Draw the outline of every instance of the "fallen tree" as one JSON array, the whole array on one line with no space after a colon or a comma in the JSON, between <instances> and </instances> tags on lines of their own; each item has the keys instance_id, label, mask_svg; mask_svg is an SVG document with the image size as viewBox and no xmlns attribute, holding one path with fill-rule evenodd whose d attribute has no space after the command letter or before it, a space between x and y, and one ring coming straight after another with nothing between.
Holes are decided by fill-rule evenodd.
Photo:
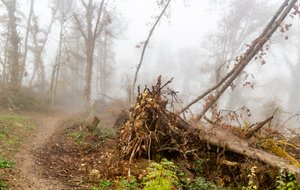
<instances>
[{"instance_id":1,"label":"fallen tree","mask_svg":"<svg viewBox=\"0 0 300 190\"><path fill-rule=\"evenodd\" d=\"M153 159L158 155L173 159L184 159L188 165L200 159L211 160L207 172L218 170L222 173L230 176L227 181L241 180L240 172L246 170L249 172L253 166L260 168L269 168L260 170L257 174L260 180L261 187L274 185L278 171L282 167L286 168L286 172L294 172L297 180L299 183L300 170L298 161L276 144L277 139L267 138L260 138L261 143L257 144L253 144L253 138L258 139L252 135L261 132L264 125L272 120L272 116L264 121L259 123L256 127L243 131L241 127L237 130L229 130L220 123L203 123L199 122L191 125L177 115L166 110L167 100L167 95L174 95L170 89L164 90L165 85L161 85L161 77L159 77L156 85L150 89L146 87L143 92L139 92L137 101L127 122L118 128L117 135L117 147L119 158L121 161L127 160L130 164L139 158ZM248 174L244 172L243 179L246 182ZM231 172L232 167L239 168ZM295 143L294 146L295 149L299 148Z\"/></svg>"}]
</instances>

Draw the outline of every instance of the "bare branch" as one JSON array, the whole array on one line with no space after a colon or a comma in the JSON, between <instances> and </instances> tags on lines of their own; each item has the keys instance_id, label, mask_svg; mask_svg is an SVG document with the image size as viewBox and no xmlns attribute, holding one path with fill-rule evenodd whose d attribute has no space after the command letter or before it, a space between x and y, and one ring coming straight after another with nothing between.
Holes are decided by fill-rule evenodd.
<instances>
[{"instance_id":1,"label":"bare branch","mask_svg":"<svg viewBox=\"0 0 300 190\"><path fill-rule=\"evenodd\" d=\"M248 64L251 60L263 46L270 38L272 35L280 25L292 8L293 6L297 1L298 0L291 0L289 3L289 0L286 0L278 10L261 34L257 39L252 42L252 46L250 47L236 66L217 84L208 90L189 104L186 107L182 109L180 113L181 113L188 109L189 107L197 102L203 98L208 94L212 92L218 88L219 87L223 85L221 89L216 92L214 99L210 101L209 105L206 106L200 114L200 120L203 116L219 98L231 84L238 76Z\"/></svg>"},{"instance_id":2,"label":"bare branch","mask_svg":"<svg viewBox=\"0 0 300 190\"><path fill-rule=\"evenodd\" d=\"M93 34L93 42L95 42L95 40L97 37L97 33L99 33L98 37L100 35L102 30L103 30L103 26L102 28L101 26L99 32L96 31L98 31L98 27L100 22L101 16L101 14L104 8L103 9L104 1L106 0L102 0L102 2L101 2L97 17L97 19ZM94 44L92 47L92 53L94 50ZM105 22L104 19L103 22Z\"/></svg>"},{"instance_id":3,"label":"bare branch","mask_svg":"<svg viewBox=\"0 0 300 190\"><path fill-rule=\"evenodd\" d=\"M21 64L21 72L20 70L21 76L20 74L21 79L20 79L22 82L23 75L25 70L25 66L27 57L28 45L29 32L31 23L32 16L33 14L34 0L31 0L30 3L30 7L29 14L27 22L26 31L24 46L24 51L23 58Z\"/></svg>"},{"instance_id":4,"label":"bare branch","mask_svg":"<svg viewBox=\"0 0 300 190\"><path fill-rule=\"evenodd\" d=\"M254 40L252 47L249 48L241 60L238 65L239 65L232 75L228 80L228 81L224 82L224 86L220 89L222 90L216 92L216 96L214 98L210 103L208 106L206 106L200 114L200 120L203 116L225 91L230 85L238 76L241 72L248 64L251 60L263 46L270 38L275 31L285 18L292 8L293 6L297 1L298 0L293 0L288 4L286 3L290 0L286 0L276 13L263 32L256 40ZM286 9L283 8L286 7Z\"/></svg>"},{"instance_id":5,"label":"bare branch","mask_svg":"<svg viewBox=\"0 0 300 190\"><path fill-rule=\"evenodd\" d=\"M87 40L87 37L83 30L83 28L76 14L74 12L73 14L74 18L78 26L78 28L81 34L85 41Z\"/></svg>"},{"instance_id":6,"label":"bare branch","mask_svg":"<svg viewBox=\"0 0 300 190\"><path fill-rule=\"evenodd\" d=\"M149 33L147 40L146 40L144 45L143 48L139 64L138 64L137 68L133 82L132 89L132 99L134 96L134 92L137 80L138 73L142 64L146 48L155 29L160 20L165 12L171 1L172 0L168 0L168 1L161 13L157 19ZM132 105L133 100L130 101L132 101L131 103Z\"/></svg>"},{"instance_id":7,"label":"bare branch","mask_svg":"<svg viewBox=\"0 0 300 190\"><path fill-rule=\"evenodd\" d=\"M81 0L82 5L86 8L87 8L87 5L84 0Z\"/></svg>"}]
</instances>

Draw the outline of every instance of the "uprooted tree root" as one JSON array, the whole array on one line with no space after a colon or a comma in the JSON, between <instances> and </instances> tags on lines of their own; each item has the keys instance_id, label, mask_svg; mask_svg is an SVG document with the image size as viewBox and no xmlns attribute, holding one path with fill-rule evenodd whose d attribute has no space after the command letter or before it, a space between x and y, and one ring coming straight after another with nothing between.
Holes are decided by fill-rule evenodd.
<instances>
[{"instance_id":1,"label":"uprooted tree root","mask_svg":"<svg viewBox=\"0 0 300 190\"><path fill-rule=\"evenodd\" d=\"M174 114L166 111L166 107L167 101L162 99L161 92L165 85L161 88L161 79L159 78L157 85L151 89L146 88L143 93L139 94L137 101L132 111L131 117L129 119L125 124L119 127L118 132L118 148L122 159L128 159L130 163L134 158L139 157L152 158L151 155L160 154L166 151L173 152L178 152L186 155L186 150L192 152L189 146L188 141L186 138L186 132L180 129L178 123L178 117Z\"/></svg>"},{"instance_id":2,"label":"uprooted tree root","mask_svg":"<svg viewBox=\"0 0 300 190\"><path fill-rule=\"evenodd\" d=\"M256 152L255 147L248 151L251 156L247 155L249 146L247 141L238 137L222 127L222 130L226 130L224 139L217 136L214 140L212 132L208 130L203 130L202 127L198 128L190 126L177 115L166 110L167 99L161 97L166 97L166 93L174 95L174 93L170 93L170 88L166 92L164 88L170 81L161 87L161 78L159 77L157 84L151 90L147 88L143 92L138 95L137 101L127 122L118 128L117 134L117 151L119 155L119 160L131 163L140 158L154 159L157 155L171 159L173 159L175 163L180 160L185 160L185 167L195 174L198 172L193 169L197 168L197 161L201 160L202 176L217 182L221 185L239 186L247 184L249 180L248 176L251 172L251 168L256 167L255 174L256 176L254 182L257 187L268 189L275 186L278 169L274 163L269 164L267 160L261 159L260 156L264 157L265 153L267 157L271 154L261 150L257 155L252 155L251 151ZM237 140L231 139L233 136ZM239 147L239 143L244 146Z\"/></svg>"}]
</instances>

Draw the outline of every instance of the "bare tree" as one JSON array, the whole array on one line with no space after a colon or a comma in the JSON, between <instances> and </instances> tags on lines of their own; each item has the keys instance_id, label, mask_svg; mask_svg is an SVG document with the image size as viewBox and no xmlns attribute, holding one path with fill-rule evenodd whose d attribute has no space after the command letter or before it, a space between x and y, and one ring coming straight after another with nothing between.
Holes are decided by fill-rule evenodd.
<instances>
[{"instance_id":1,"label":"bare tree","mask_svg":"<svg viewBox=\"0 0 300 190\"><path fill-rule=\"evenodd\" d=\"M23 72L25 72L26 60L27 59L28 45L29 33L31 25L31 21L34 10L33 11L34 4L34 0L30 0L30 7L29 14L27 20L26 32L25 36L24 49L23 58L21 64L20 79L21 83L24 75L24 74L27 75Z\"/></svg>"},{"instance_id":2,"label":"bare tree","mask_svg":"<svg viewBox=\"0 0 300 190\"><path fill-rule=\"evenodd\" d=\"M2 35L4 39L0 41L4 44L2 44L3 47L1 51L0 50L2 56L0 62L2 66L2 70L1 83L3 84L7 84L8 82L8 76L9 78L8 69L8 56L9 38L10 34L9 30L6 30L1 33L1 37ZM1 25L2 23L4 28L7 27L8 29L8 16L4 15L1 15Z\"/></svg>"},{"instance_id":3,"label":"bare tree","mask_svg":"<svg viewBox=\"0 0 300 190\"><path fill-rule=\"evenodd\" d=\"M77 27L85 41L86 53L86 77L85 82L86 80L86 85L84 91L84 111L88 112L88 108L90 103L92 75L93 63L93 59L95 44L96 39L99 37L102 31L105 24L105 6L104 4L105 0L102 0L100 5L98 8L93 1L94 0L88 0L88 2L81 0L81 2L85 9L85 20L86 26L83 25L79 17L76 13L73 14L77 25ZM95 16L94 12L97 12L97 15ZM95 22L94 26L93 27L93 22Z\"/></svg>"},{"instance_id":4,"label":"bare tree","mask_svg":"<svg viewBox=\"0 0 300 190\"><path fill-rule=\"evenodd\" d=\"M104 31L103 39L99 44L98 49L98 53L99 59L98 57L97 72L97 85L96 83L97 89L97 96L101 94L106 95L107 95L107 92L109 84L109 80L111 75L113 71L112 69L112 65L114 62L114 54L111 47L112 47L113 43L110 35L109 34L109 30L108 32L107 27ZM98 80L100 83L100 91L98 88ZM103 100L105 100L105 96L102 96Z\"/></svg>"},{"instance_id":5,"label":"bare tree","mask_svg":"<svg viewBox=\"0 0 300 190\"><path fill-rule=\"evenodd\" d=\"M11 83L10 88L13 90L17 90L21 87L20 76L20 66L19 61L20 57L19 50L20 39L19 35L17 31L17 25L16 21L17 19L15 15L16 11L16 0L1 0L1 1L5 6L8 12L8 28L9 32L8 43L9 43L7 51L8 51L9 69L10 85Z\"/></svg>"},{"instance_id":6,"label":"bare tree","mask_svg":"<svg viewBox=\"0 0 300 190\"><path fill-rule=\"evenodd\" d=\"M43 54L47 40L53 24L55 20L55 16L57 9L56 9L52 15L52 17L49 25L47 29L45 30L41 29L37 20L37 16L33 16L33 25L30 31L32 35L33 41L33 47L30 48L31 50L34 54L34 68L33 73L31 79L29 83L29 87L33 85L34 78L36 77L37 72L39 72L38 77L38 86L40 86L39 91L40 89L42 94L43 93L45 89L46 83L45 74L45 70L43 62ZM40 37L38 36L43 35Z\"/></svg>"},{"instance_id":7,"label":"bare tree","mask_svg":"<svg viewBox=\"0 0 300 190\"><path fill-rule=\"evenodd\" d=\"M68 60L68 56L63 60L62 61L63 41L65 37L64 35L65 31L65 26L68 21L71 17L71 15L70 15L73 2L73 0L65 1L67 0L54 0L53 2L53 6L52 10L53 18L55 17L53 16L57 16L60 24L59 37L58 43L59 43L58 47L57 54L54 65L53 66L49 90L49 94L48 98L50 99L52 106L54 103L57 89L58 85L58 81L60 72L60 68L62 64L66 62ZM58 11L58 15L56 15L57 10Z\"/></svg>"},{"instance_id":8,"label":"bare tree","mask_svg":"<svg viewBox=\"0 0 300 190\"><path fill-rule=\"evenodd\" d=\"M109 25L105 25L103 31L102 35L98 38L97 43L98 48L96 62L97 66L96 87L97 95L97 99L101 98L103 101L107 100L108 94L109 96L109 91L110 87L113 82L112 78L115 70L114 66L115 62L115 54L114 50L115 44L114 40L120 37L124 30L124 26L120 23L117 15L112 11L107 12L107 17L105 21L110 23Z\"/></svg>"}]
</instances>

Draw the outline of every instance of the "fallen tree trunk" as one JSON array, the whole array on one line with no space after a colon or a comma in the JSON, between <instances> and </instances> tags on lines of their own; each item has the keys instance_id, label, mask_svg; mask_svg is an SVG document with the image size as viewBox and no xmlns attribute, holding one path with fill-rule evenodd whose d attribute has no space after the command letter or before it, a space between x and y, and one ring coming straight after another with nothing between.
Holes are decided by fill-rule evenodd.
<instances>
[{"instance_id":1,"label":"fallen tree trunk","mask_svg":"<svg viewBox=\"0 0 300 190\"><path fill-rule=\"evenodd\" d=\"M300 184L300 169L298 166L290 164L290 160L279 157L271 153L258 149L251 147L247 141L240 138L231 132L224 128L219 126L213 127L207 124L206 125L202 125L200 129L201 133L201 138L203 138L210 144L214 146L222 147L229 151L248 157L255 160L259 160L264 163L273 167L278 168L282 167L282 166L286 167L287 172L295 172L295 177Z\"/></svg>"}]
</instances>

